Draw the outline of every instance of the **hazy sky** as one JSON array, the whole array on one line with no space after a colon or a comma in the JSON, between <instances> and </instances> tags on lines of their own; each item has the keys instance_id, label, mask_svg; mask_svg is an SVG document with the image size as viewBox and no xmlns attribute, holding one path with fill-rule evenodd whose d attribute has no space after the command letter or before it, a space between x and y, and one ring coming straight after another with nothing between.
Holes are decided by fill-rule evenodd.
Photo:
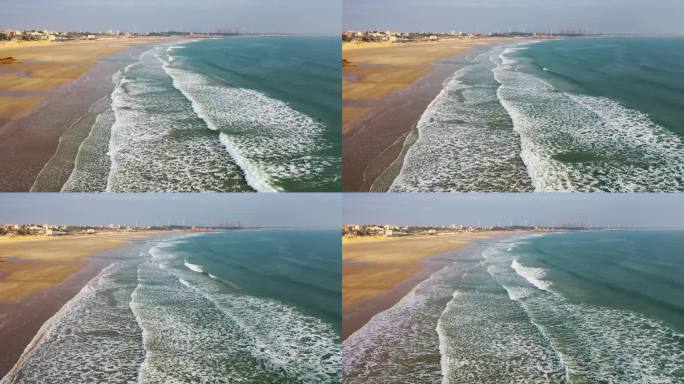
<instances>
[{"instance_id":1,"label":"hazy sky","mask_svg":"<svg viewBox=\"0 0 684 384\"><path fill-rule=\"evenodd\" d=\"M246 194L0 194L0 223L18 223L81 224L99 225L112 223L117 224L161 225L172 224L201 225L241 224L251 226L324 227L339 227L341 223L341 196L336 194L298 194L294 193L280 194Z\"/></svg>"},{"instance_id":2,"label":"hazy sky","mask_svg":"<svg viewBox=\"0 0 684 384\"><path fill-rule=\"evenodd\" d=\"M136 26L138 31L173 30L190 30L203 32L224 28L239 28L243 31L252 32L277 32L338 34L341 29L341 0L1 0L0 11L0 28L23 29L33 28L38 29L83 31L103 31L108 29L133 31Z\"/></svg>"},{"instance_id":3,"label":"hazy sky","mask_svg":"<svg viewBox=\"0 0 684 384\"><path fill-rule=\"evenodd\" d=\"M601 226L684 227L684 194L540 194L346 194L343 199L344 211L344 224L383 224L436 225L460 224L469 225L502 225L526 223L530 225L555 225L588 222L595 226Z\"/></svg>"},{"instance_id":4,"label":"hazy sky","mask_svg":"<svg viewBox=\"0 0 684 384\"><path fill-rule=\"evenodd\" d=\"M510 30L542 31L586 28L597 33L684 33L684 0L476 0L343 0L344 30L365 30L369 29L415 31L447 31L504 32Z\"/></svg>"}]
</instances>

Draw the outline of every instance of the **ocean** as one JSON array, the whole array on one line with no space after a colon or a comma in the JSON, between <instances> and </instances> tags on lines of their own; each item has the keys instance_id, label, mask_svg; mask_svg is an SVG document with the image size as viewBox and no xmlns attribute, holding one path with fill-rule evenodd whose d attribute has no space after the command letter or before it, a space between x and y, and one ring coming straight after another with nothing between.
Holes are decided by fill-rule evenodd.
<instances>
[{"instance_id":1,"label":"ocean","mask_svg":"<svg viewBox=\"0 0 684 384\"><path fill-rule=\"evenodd\" d=\"M141 242L107 255L117 261L105 269L40 329L41 338L35 338L31 350L2 383L71 382L123 383L188 383L203 382L226 383L336 383L340 381L340 336L341 286L339 230L264 230L210 233Z\"/></svg>"},{"instance_id":2,"label":"ocean","mask_svg":"<svg viewBox=\"0 0 684 384\"><path fill-rule=\"evenodd\" d=\"M343 367L346 383L383 382L486 383L681 383L684 379L684 305L682 275L684 271L684 238L682 231L590 231L513 237L480 245L475 249L451 257L453 262L424 281L392 308L375 316L368 324L344 341Z\"/></svg>"},{"instance_id":3,"label":"ocean","mask_svg":"<svg viewBox=\"0 0 684 384\"><path fill-rule=\"evenodd\" d=\"M390 191L512 191L645 192L684 191L684 37L612 37L608 38L584 38L518 43L473 51L463 59L451 59L460 67L446 83L443 90L423 114L416 128L417 140L410 145L401 171L390 187Z\"/></svg>"},{"instance_id":4,"label":"ocean","mask_svg":"<svg viewBox=\"0 0 684 384\"><path fill-rule=\"evenodd\" d=\"M232 192L243 191L340 191L341 80L339 42L336 37L298 37L262 36L201 40L159 45L146 50L112 78L115 87L108 107L99 113L89 135L80 146L73 171L62 191L103 191L126 192L169 191L187 192L194 191Z\"/></svg>"}]
</instances>

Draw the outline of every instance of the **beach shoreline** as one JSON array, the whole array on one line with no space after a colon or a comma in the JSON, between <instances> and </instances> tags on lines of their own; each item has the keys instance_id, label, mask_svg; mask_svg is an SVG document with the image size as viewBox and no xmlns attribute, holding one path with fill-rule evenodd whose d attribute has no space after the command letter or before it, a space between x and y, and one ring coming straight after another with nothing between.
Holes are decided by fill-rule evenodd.
<instances>
[{"instance_id":1,"label":"beach shoreline","mask_svg":"<svg viewBox=\"0 0 684 384\"><path fill-rule=\"evenodd\" d=\"M0 337L3 341L3 352L0 356L0 378L8 374L35 341L41 328L67 303L104 269L116 261L116 255L138 243L168 236L177 236L177 233L171 234L150 231L130 234L98 235L14 240L0 242L0 252L5 256L9 251L20 256L4 259L0 266L0 284L5 285L0 303ZM33 260L28 253L47 255ZM79 252L70 250L80 246L87 249ZM56 246L60 248L67 247L61 252L53 252ZM13 275L20 275L12 280Z\"/></svg>"},{"instance_id":2,"label":"beach shoreline","mask_svg":"<svg viewBox=\"0 0 684 384\"><path fill-rule=\"evenodd\" d=\"M413 43L376 45L343 49L343 70L344 74L343 89L343 191L386 191L400 170L403 157L407 149L405 143L408 137L415 136L416 125L425 110L443 89L444 84L464 63L467 58L474 50L520 40L493 38L473 40L452 40L429 43Z\"/></svg>"},{"instance_id":3,"label":"beach shoreline","mask_svg":"<svg viewBox=\"0 0 684 384\"><path fill-rule=\"evenodd\" d=\"M0 46L0 56L16 56L18 63L0 73L0 78L7 81L0 89L1 101L10 107L3 109L0 121L0 172L3 176L0 182L0 191L13 192L35 191L40 192L58 192L71 174L80 144L88 135L92 124L100 111L96 105L110 96L114 86L112 76L132 62L135 57L150 47L173 39L146 39L108 41L104 40L67 43L53 43Z\"/></svg>"},{"instance_id":4,"label":"beach shoreline","mask_svg":"<svg viewBox=\"0 0 684 384\"><path fill-rule=\"evenodd\" d=\"M0 336L3 340L3 352L0 356L0 377L4 377L16 365L27 350L43 325L52 317L85 286L113 261L97 260L88 260L80 270L59 284L34 295L29 296L14 304L0 304L0 309L4 312L10 312L0 322Z\"/></svg>"},{"instance_id":5,"label":"beach shoreline","mask_svg":"<svg viewBox=\"0 0 684 384\"><path fill-rule=\"evenodd\" d=\"M370 246L362 249L353 250L353 253L362 252L367 261L363 262L356 261L354 256L350 257L350 242L343 243L343 302L342 341L361 328L376 315L392 307L415 288L420 283L449 264L450 260L462 254L471 254L479 249L483 242L489 243L513 236L520 236L519 231L514 234L507 232L488 232L490 233L453 234L434 236L423 236L393 239L366 240ZM353 270L355 266L365 268L358 271ZM345 255L345 245L347 250Z\"/></svg>"}]
</instances>

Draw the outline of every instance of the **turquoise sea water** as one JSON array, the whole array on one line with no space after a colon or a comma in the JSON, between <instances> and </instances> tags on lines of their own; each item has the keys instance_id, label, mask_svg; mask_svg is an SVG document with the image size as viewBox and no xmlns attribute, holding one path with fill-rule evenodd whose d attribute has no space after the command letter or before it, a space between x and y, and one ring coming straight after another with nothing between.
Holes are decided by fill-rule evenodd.
<instances>
[{"instance_id":1,"label":"turquoise sea water","mask_svg":"<svg viewBox=\"0 0 684 384\"><path fill-rule=\"evenodd\" d=\"M419 140L409 149L401 172L390 189L398 191L623 191L684 191L684 37L611 37L607 38L584 38L518 43L473 53L449 81L442 92L425 112L418 125Z\"/></svg>"},{"instance_id":2,"label":"turquoise sea water","mask_svg":"<svg viewBox=\"0 0 684 384\"><path fill-rule=\"evenodd\" d=\"M684 281L684 231L643 231L639 232L600 232L541 237L527 244L522 244L515 248L515 252L521 254L519 258L520 263L532 268L543 268L544 279L550 282L550 288L559 292L575 303L581 303L635 312L666 323L675 331L684 334Z\"/></svg>"},{"instance_id":3,"label":"turquoise sea water","mask_svg":"<svg viewBox=\"0 0 684 384\"><path fill-rule=\"evenodd\" d=\"M530 72L542 75L560 89L616 100L627 107L647 114L652 121L684 137L684 63L684 37L639 37L637 38L604 38L552 41L529 46L521 55L531 59L534 69Z\"/></svg>"},{"instance_id":4,"label":"turquoise sea water","mask_svg":"<svg viewBox=\"0 0 684 384\"><path fill-rule=\"evenodd\" d=\"M337 246L339 242L339 232L330 231L250 231L209 235L181 243L172 250L176 253L184 255L185 262L200 268L212 276L251 295L276 299L297 307L305 313L322 319L331 324L339 331L341 315L341 262Z\"/></svg>"},{"instance_id":5,"label":"turquoise sea water","mask_svg":"<svg viewBox=\"0 0 684 384\"><path fill-rule=\"evenodd\" d=\"M388 383L419 382L468 383L681 383L684 379L684 299L682 295L684 264L684 231L593 231L537 235L513 238L488 244L467 255L453 256L452 263L423 282L392 308L378 315L344 342L343 363L346 383L379 382Z\"/></svg>"},{"instance_id":6,"label":"turquoise sea water","mask_svg":"<svg viewBox=\"0 0 684 384\"><path fill-rule=\"evenodd\" d=\"M74 171L64 187L64 191L338 191L340 184L341 75L339 42L336 37L273 37L262 36L217 39L172 43L150 48L114 77L115 89L111 96L111 106L98 116L89 136L81 146Z\"/></svg>"},{"instance_id":7,"label":"turquoise sea water","mask_svg":"<svg viewBox=\"0 0 684 384\"><path fill-rule=\"evenodd\" d=\"M72 382L123 383L128 382L151 383L338 383L340 379L340 356L339 323L341 304L340 238L337 230L215 232L158 241L142 242L106 255L117 262L105 269L43 326L40 338L34 339L32 349L2 383Z\"/></svg>"}]
</instances>

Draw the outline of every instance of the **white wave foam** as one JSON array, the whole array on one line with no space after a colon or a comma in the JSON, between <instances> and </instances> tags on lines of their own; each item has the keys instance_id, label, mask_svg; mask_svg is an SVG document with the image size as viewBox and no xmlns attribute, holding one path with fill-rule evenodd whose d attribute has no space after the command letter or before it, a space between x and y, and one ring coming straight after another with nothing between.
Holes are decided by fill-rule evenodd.
<instances>
[{"instance_id":1,"label":"white wave foam","mask_svg":"<svg viewBox=\"0 0 684 384\"><path fill-rule=\"evenodd\" d=\"M80 145L74 163L74 167L66 182L61 188L60 192L101 192L107 189L107 179L111 164L108 154L108 150L111 134L111 128L115 121L115 117L114 112L110 105L103 111L98 114L95 121L91 127L89 134ZM111 80L115 88L119 86L124 77L124 74L131 64L114 73Z\"/></svg>"},{"instance_id":2,"label":"white wave foam","mask_svg":"<svg viewBox=\"0 0 684 384\"><path fill-rule=\"evenodd\" d=\"M424 382L436 382L440 380L441 364L440 345L442 341L439 331L435 332L435 325L444 308L439 304L452 298L454 281L460 280L464 273L477 262L453 263L434 273L427 279L419 284L391 308L377 314L362 327L344 341L343 356L343 375L347 384L357 384L375 382L389 383Z\"/></svg>"},{"instance_id":3,"label":"white wave foam","mask_svg":"<svg viewBox=\"0 0 684 384\"><path fill-rule=\"evenodd\" d=\"M525 279L537 288L545 291L552 292L551 288L552 282L545 280L546 276L546 271L542 268L528 267L521 264L515 258L512 262L510 267L519 275Z\"/></svg>"},{"instance_id":4,"label":"white wave foam","mask_svg":"<svg viewBox=\"0 0 684 384\"><path fill-rule=\"evenodd\" d=\"M190 263L187 261L185 261L184 264L187 268L195 272L201 273L205 272L204 271L201 265L198 265Z\"/></svg>"},{"instance_id":5,"label":"white wave foam","mask_svg":"<svg viewBox=\"0 0 684 384\"><path fill-rule=\"evenodd\" d=\"M161 63L157 57L165 47L157 47L142 54L137 62L127 67L123 77L111 96L115 121L111 127L108 149L111 165L107 179L106 189L113 192L186 191L246 191L250 189L243 179L241 169L227 156L217 136L206 133L206 124L195 115L190 102L171 85L171 80L162 68Z\"/></svg>"},{"instance_id":6,"label":"white wave foam","mask_svg":"<svg viewBox=\"0 0 684 384\"><path fill-rule=\"evenodd\" d=\"M512 128L506 112L499 103L496 96L497 83L493 79L490 69L492 65L489 58L490 53L482 53L471 63L457 71L423 113L417 125L418 138L407 151L400 172L391 185L390 191L401 192L430 191L531 191L531 184L524 166L519 156L520 148L519 139Z\"/></svg>"},{"instance_id":7,"label":"white wave foam","mask_svg":"<svg viewBox=\"0 0 684 384\"><path fill-rule=\"evenodd\" d=\"M339 382L339 346L336 333L332 326L318 319L303 314L293 307L269 299L247 296L226 290L225 286L204 275L185 269L183 255L178 252L165 252L163 257L151 258L139 268L139 285L133 297L133 306L145 335L146 361L139 378L144 382L210 381L218 377L230 382L249 380L253 382L297 382L328 383ZM160 270L156 265L161 262L171 262L177 267ZM182 356L183 361L180 365L176 356Z\"/></svg>"},{"instance_id":8,"label":"white wave foam","mask_svg":"<svg viewBox=\"0 0 684 384\"><path fill-rule=\"evenodd\" d=\"M580 95L559 91L543 79L519 69L523 64L514 54L520 48L504 50L494 70L494 77L500 84L496 94L513 121L514 129L520 136L522 157L536 191L602 191L615 192L678 191L684 189L684 145L678 136L653 122L646 114L625 107L615 101L602 97Z\"/></svg>"},{"instance_id":9,"label":"white wave foam","mask_svg":"<svg viewBox=\"0 0 684 384\"><path fill-rule=\"evenodd\" d=\"M565 370L561 362L543 335L529 320L523 309L515 302L510 300L507 294L487 272L482 264L467 274L440 317L437 326L441 341L443 383L481 383L496 382L519 383L564 383Z\"/></svg>"},{"instance_id":10,"label":"white wave foam","mask_svg":"<svg viewBox=\"0 0 684 384\"><path fill-rule=\"evenodd\" d=\"M249 185L258 191L267 192L275 192L284 190L282 184L294 180L308 180L312 182L321 182L327 171L334 167L338 160L319 154L331 147L323 139L324 128L323 124L292 108L285 102L271 98L255 90L229 87L217 84L205 76L164 63L163 68L173 80L173 84L192 104L193 111L207 124L209 129L219 132L219 139L231 157L241 168Z\"/></svg>"},{"instance_id":11,"label":"white wave foam","mask_svg":"<svg viewBox=\"0 0 684 384\"><path fill-rule=\"evenodd\" d=\"M111 265L105 268L43 325L11 372L1 380L2 384L37 383L95 382L102 383L111 383L134 382L139 364L142 362L144 354L141 344L141 334L133 315L128 309L130 293L134 288L129 281L134 281L135 271L135 262L128 261Z\"/></svg>"},{"instance_id":12,"label":"white wave foam","mask_svg":"<svg viewBox=\"0 0 684 384\"><path fill-rule=\"evenodd\" d=\"M508 266L513 265L516 255L505 252L492 252L487 261L488 271L500 285L512 292L527 287L527 292L515 299L525 310L533 324L540 329L560 358L572 382L592 383L596 382L617 383L675 383L681 375L681 362L684 357L681 341L684 335L679 334L663 323L634 312L580 303L573 303L560 294L541 289L535 289L532 281Z\"/></svg>"},{"instance_id":13,"label":"white wave foam","mask_svg":"<svg viewBox=\"0 0 684 384\"><path fill-rule=\"evenodd\" d=\"M210 273L209 272L208 276L213 279L221 282L225 284L234 289L240 289L240 287L236 284L232 282L218 277Z\"/></svg>"}]
</instances>

